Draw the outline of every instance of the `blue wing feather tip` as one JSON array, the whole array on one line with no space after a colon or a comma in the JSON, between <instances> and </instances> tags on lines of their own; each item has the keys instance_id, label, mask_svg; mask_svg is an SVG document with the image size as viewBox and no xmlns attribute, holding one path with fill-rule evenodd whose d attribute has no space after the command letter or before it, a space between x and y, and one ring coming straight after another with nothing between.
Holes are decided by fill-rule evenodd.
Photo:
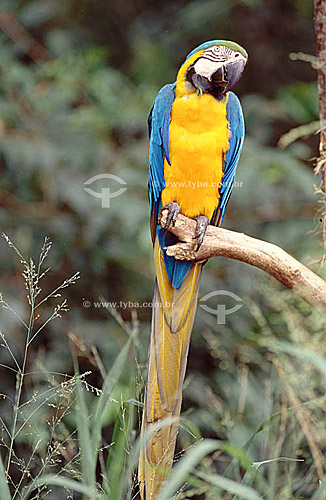
<instances>
[{"instance_id":1,"label":"blue wing feather tip","mask_svg":"<svg viewBox=\"0 0 326 500\"><path fill-rule=\"evenodd\" d=\"M184 279L192 265L192 262L176 260L175 258L166 254L166 247L170 246L174 244L178 241L177 237L171 233L162 229L158 224L156 232L159 242L161 248L162 248L165 267L167 272L168 278L170 279L172 286L176 289L180 288Z\"/></svg>"}]
</instances>

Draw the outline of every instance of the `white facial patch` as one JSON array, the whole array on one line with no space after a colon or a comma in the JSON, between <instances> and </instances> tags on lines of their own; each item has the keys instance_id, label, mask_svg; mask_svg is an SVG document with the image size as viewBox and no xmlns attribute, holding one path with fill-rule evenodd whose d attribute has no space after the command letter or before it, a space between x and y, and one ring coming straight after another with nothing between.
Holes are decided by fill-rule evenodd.
<instances>
[{"instance_id":1,"label":"white facial patch","mask_svg":"<svg viewBox=\"0 0 326 500\"><path fill-rule=\"evenodd\" d=\"M210 81L211 81L211 77L214 72L223 65L223 62L218 62L203 58L199 58L197 62L194 65L195 72L199 75L205 77Z\"/></svg>"}]
</instances>

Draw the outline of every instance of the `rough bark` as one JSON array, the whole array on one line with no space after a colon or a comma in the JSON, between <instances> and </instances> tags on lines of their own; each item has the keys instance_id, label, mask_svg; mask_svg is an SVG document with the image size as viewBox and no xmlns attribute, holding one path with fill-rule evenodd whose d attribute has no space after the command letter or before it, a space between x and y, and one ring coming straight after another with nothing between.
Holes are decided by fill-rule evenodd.
<instances>
[{"instance_id":1,"label":"rough bark","mask_svg":"<svg viewBox=\"0 0 326 500\"><path fill-rule=\"evenodd\" d=\"M237 232L211 226L208 227L203 243L200 249L196 252L196 242L194 238L196 222L180 214L177 218L175 226L168 229L179 238L179 242L167 248L167 254L181 260L191 260L202 261L215 256L222 256L238 260L259 268L275 278L288 288L294 291L305 300L311 304L321 304L326 307L326 282L321 278L278 246ZM165 224L167 211L163 211L161 222Z\"/></svg>"},{"instance_id":2,"label":"rough bark","mask_svg":"<svg viewBox=\"0 0 326 500\"><path fill-rule=\"evenodd\" d=\"M317 192L322 196L321 203L322 207L320 211L322 228L321 230L324 250L323 261L324 263L326 259L326 0L315 0L315 9L314 18L316 38L316 52L318 60L318 85L319 107L319 112L321 125L321 129L319 149L319 157L317 160L315 170L316 175L321 174L321 184Z\"/></svg>"}]
</instances>

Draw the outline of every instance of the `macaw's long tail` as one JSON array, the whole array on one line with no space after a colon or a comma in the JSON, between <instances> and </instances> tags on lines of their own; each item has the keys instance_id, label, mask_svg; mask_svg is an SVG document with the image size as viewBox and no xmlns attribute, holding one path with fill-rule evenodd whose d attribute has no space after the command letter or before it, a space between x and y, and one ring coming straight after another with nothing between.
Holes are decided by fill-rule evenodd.
<instances>
[{"instance_id":1,"label":"macaw's long tail","mask_svg":"<svg viewBox=\"0 0 326 500\"><path fill-rule=\"evenodd\" d=\"M140 458L138 475L142 500L157 500L159 491L168 471L172 465L179 423L178 420L180 413L182 397L182 386L185 374L190 338L197 306L197 300L202 264L195 264L191 267L179 289L173 288L167 275L160 247L156 239L154 247L154 259L157 278L153 301L151 340L149 352L149 361L145 395L145 401L141 433L145 440Z\"/></svg>"}]
</instances>

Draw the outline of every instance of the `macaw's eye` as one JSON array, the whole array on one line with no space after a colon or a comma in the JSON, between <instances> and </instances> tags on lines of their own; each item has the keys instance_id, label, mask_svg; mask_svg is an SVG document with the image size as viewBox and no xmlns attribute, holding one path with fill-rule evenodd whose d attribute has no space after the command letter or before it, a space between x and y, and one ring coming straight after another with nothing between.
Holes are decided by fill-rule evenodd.
<instances>
[{"instance_id":1,"label":"macaw's eye","mask_svg":"<svg viewBox=\"0 0 326 500\"><path fill-rule=\"evenodd\" d=\"M237 57L241 54L237 53L236 52L235 57Z\"/></svg>"}]
</instances>

